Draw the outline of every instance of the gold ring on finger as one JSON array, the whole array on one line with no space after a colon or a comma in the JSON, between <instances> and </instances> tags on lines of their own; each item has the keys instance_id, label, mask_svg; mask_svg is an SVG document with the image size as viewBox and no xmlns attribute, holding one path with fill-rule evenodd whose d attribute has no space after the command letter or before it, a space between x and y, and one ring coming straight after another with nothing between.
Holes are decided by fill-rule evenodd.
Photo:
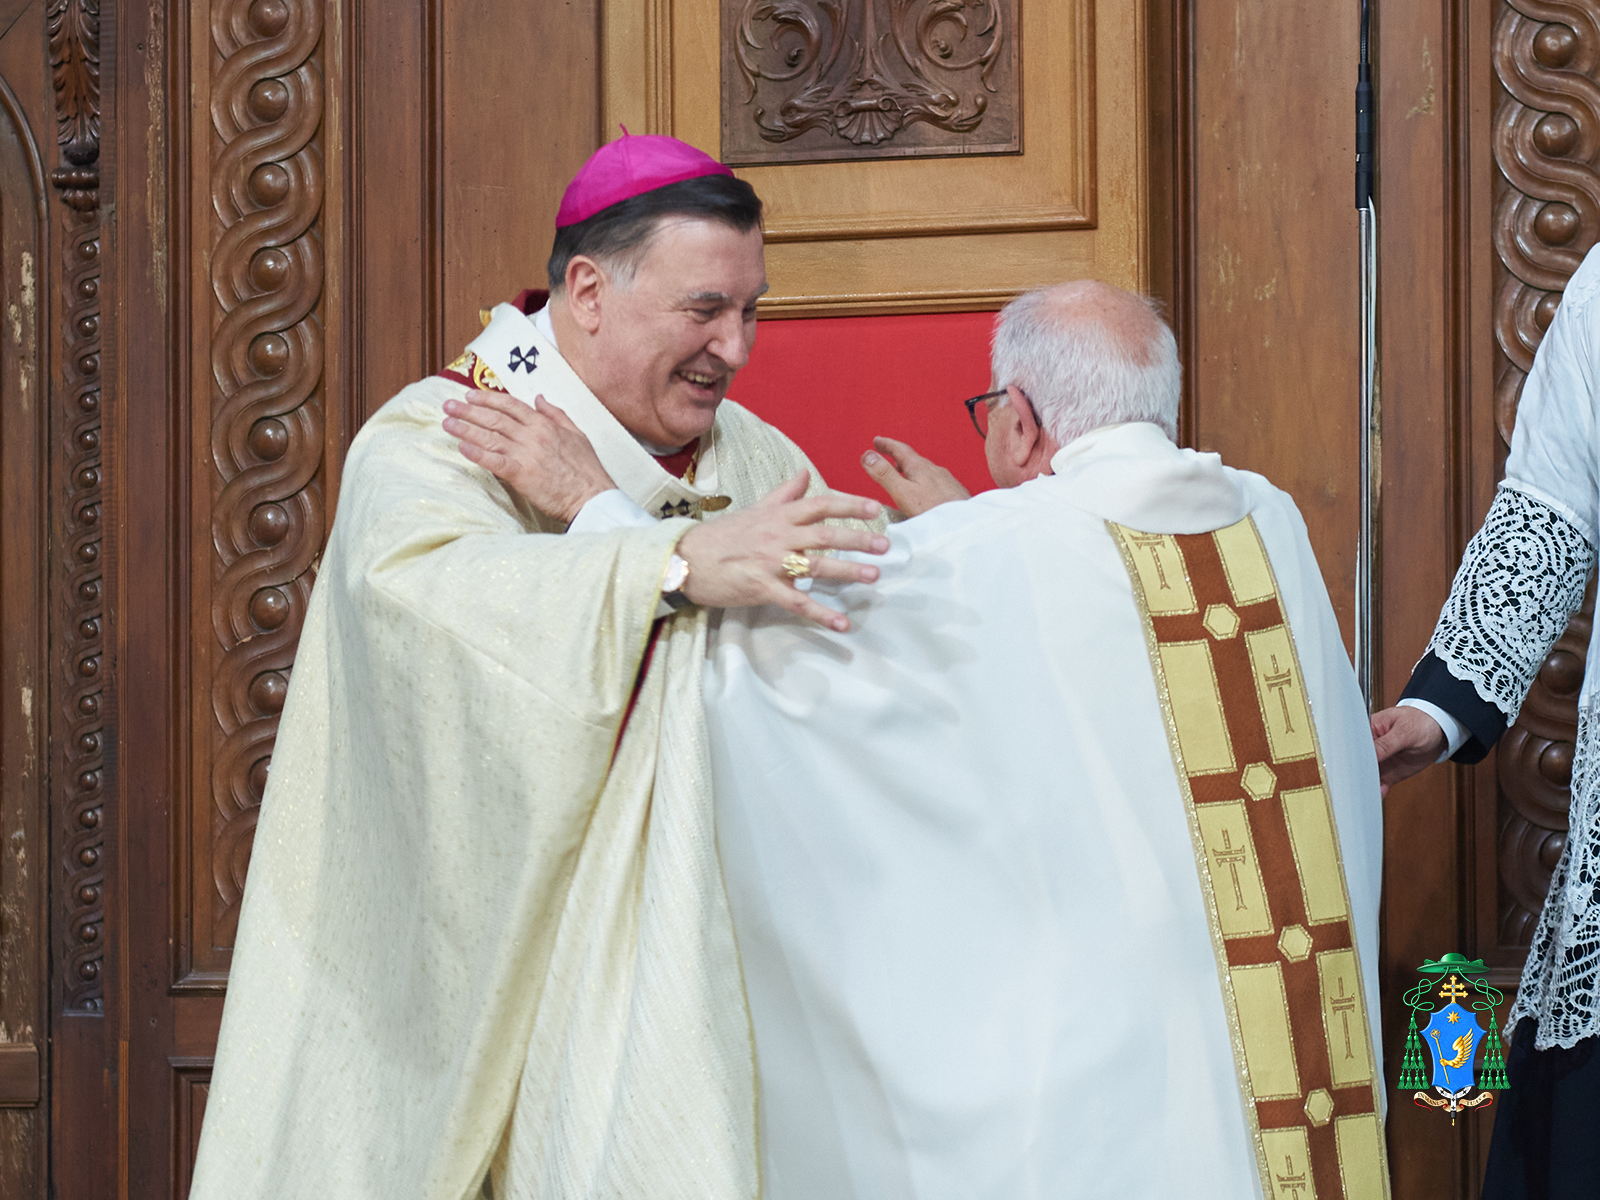
<instances>
[{"instance_id":1,"label":"gold ring on finger","mask_svg":"<svg viewBox=\"0 0 1600 1200\"><path fill-rule=\"evenodd\" d=\"M810 576L812 569L812 562L808 554L801 552L787 554L781 561L781 565L786 575L792 579L798 579Z\"/></svg>"}]
</instances>

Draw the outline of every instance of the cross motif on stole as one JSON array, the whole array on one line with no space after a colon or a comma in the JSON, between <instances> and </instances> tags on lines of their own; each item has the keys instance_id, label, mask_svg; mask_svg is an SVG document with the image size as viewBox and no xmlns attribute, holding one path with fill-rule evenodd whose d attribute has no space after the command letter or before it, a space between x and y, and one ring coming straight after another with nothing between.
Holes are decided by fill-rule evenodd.
<instances>
[{"instance_id":1,"label":"cross motif on stole","mask_svg":"<svg viewBox=\"0 0 1600 1200\"><path fill-rule=\"evenodd\" d=\"M1295 732L1286 693L1293 681L1293 673L1291 669L1279 668L1278 657L1274 654L1270 656L1272 671L1264 676L1264 681L1267 687L1277 697L1282 708L1286 732Z\"/></svg>"},{"instance_id":2,"label":"cross motif on stole","mask_svg":"<svg viewBox=\"0 0 1600 1200\"><path fill-rule=\"evenodd\" d=\"M1129 539L1136 545L1149 551L1157 576L1160 590L1170 590L1170 586L1160 552L1166 538L1160 535L1141 535L1135 534Z\"/></svg>"},{"instance_id":3,"label":"cross motif on stole","mask_svg":"<svg viewBox=\"0 0 1600 1200\"><path fill-rule=\"evenodd\" d=\"M1248 907L1243 892L1239 872L1240 866L1246 862L1248 855L1245 847L1235 848L1232 844L1230 830L1222 829L1223 850L1212 851L1219 865L1226 865L1230 872L1236 903L1236 911L1242 911Z\"/></svg>"},{"instance_id":4,"label":"cross motif on stole","mask_svg":"<svg viewBox=\"0 0 1600 1200\"><path fill-rule=\"evenodd\" d=\"M1330 1000L1330 1008L1341 1017L1345 1059L1354 1059L1355 1055L1351 1037L1350 1017L1358 1005L1358 999L1352 995L1347 996L1344 989L1344 980L1342 976L1338 979L1338 996Z\"/></svg>"},{"instance_id":5,"label":"cross motif on stole","mask_svg":"<svg viewBox=\"0 0 1600 1200\"><path fill-rule=\"evenodd\" d=\"M1298 1174L1294 1173L1293 1159L1286 1155L1284 1173L1275 1173L1275 1178L1279 1189L1283 1192L1292 1194L1295 1200L1299 1200L1308 1186L1307 1173L1303 1171Z\"/></svg>"}]
</instances>

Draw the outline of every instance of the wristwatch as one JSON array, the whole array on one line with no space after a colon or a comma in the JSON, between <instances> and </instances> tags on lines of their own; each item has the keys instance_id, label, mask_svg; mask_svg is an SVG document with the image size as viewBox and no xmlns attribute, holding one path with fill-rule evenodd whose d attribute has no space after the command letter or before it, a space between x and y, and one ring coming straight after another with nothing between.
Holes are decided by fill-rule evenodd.
<instances>
[{"instance_id":1,"label":"wristwatch","mask_svg":"<svg viewBox=\"0 0 1600 1200\"><path fill-rule=\"evenodd\" d=\"M670 557L661 585L662 601L673 610L678 611L694 607L694 603L685 593L684 589L687 583L690 568L686 560L675 553Z\"/></svg>"}]
</instances>

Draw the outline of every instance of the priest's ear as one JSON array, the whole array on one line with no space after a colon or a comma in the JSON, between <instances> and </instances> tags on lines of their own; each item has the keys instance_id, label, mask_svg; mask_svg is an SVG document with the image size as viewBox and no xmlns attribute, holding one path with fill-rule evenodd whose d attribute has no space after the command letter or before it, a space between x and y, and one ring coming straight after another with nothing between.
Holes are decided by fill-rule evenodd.
<instances>
[{"instance_id":1,"label":"priest's ear","mask_svg":"<svg viewBox=\"0 0 1600 1200\"><path fill-rule=\"evenodd\" d=\"M996 405L990 412L988 439L994 439L999 432L998 450L1014 467L1022 468L1034 454L1042 434L1042 430L1029 400L1019 387L1012 385L1006 388L1007 398L1005 403Z\"/></svg>"},{"instance_id":2,"label":"priest's ear","mask_svg":"<svg viewBox=\"0 0 1600 1200\"><path fill-rule=\"evenodd\" d=\"M985 445L986 458L994 482L1001 487L1013 487L1049 470L1050 459L1058 447L1040 422L1030 400L1020 388L1013 385L1006 387L1007 400L990 409Z\"/></svg>"},{"instance_id":3,"label":"priest's ear","mask_svg":"<svg viewBox=\"0 0 1600 1200\"><path fill-rule=\"evenodd\" d=\"M599 329L603 296L610 284L610 279L602 266L593 259L583 255L574 255L569 261L566 268L564 292L565 301L572 319L586 333L592 335Z\"/></svg>"}]
</instances>

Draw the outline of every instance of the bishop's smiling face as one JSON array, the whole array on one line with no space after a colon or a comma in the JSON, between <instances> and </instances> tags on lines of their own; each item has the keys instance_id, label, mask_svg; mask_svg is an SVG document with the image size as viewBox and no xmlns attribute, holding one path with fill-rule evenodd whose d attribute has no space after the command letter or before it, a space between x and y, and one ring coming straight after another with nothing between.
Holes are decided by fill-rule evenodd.
<instances>
[{"instance_id":1,"label":"bishop's smiling face","mask_svg":"<svg viewBox=\"0 0 1600 1200\"><path fill-rule=\"evenodd\" d=\"M756 333L756 300L767 288L761 230L739 232L726 225L702 219L668 217L657 230L629 286L606 285L593 342L595 378L590 387L631 434L663 448L685 445L707 432L736 372L746 364Z\"/></svg>"}]
</instances>

